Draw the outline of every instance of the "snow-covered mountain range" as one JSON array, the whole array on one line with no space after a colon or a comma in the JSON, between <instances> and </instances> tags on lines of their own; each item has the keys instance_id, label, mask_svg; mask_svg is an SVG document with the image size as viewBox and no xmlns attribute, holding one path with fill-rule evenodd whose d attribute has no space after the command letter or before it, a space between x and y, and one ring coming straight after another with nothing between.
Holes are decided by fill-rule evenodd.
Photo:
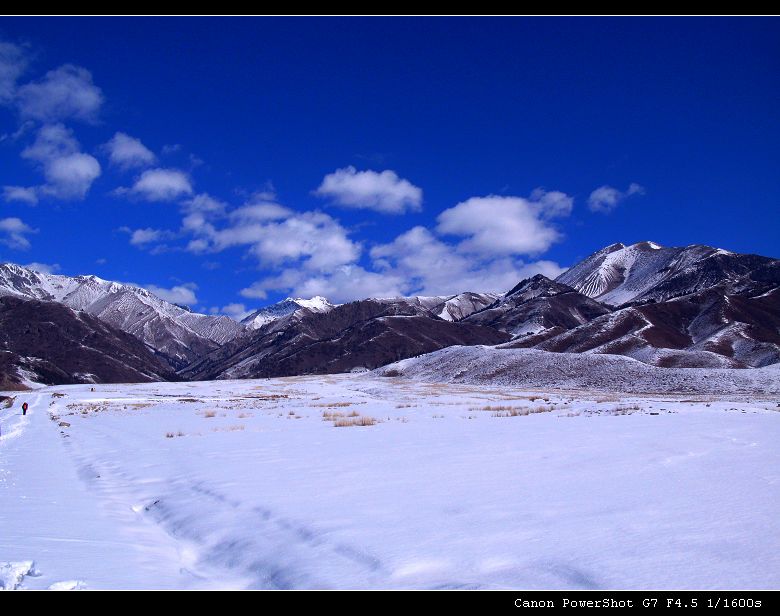
<instances>
[{"instance_id":1,"label":"snow-covered mountain range","mask_svg":"<svg viewBox=\"0 0 780 616\"><path fill-rule=\"evenodd\" d=\"M780 260L699 245L669 248L648 241L629 245L618 243L601 249L552 280L540 275L524 280L503 295L465 291L456 295L376 298L336 305L323 298L290 298L255 311L239 323L227 317L195 313L165 301L145 289L92 276L71 277L40 273L14 264L0 264L0 295L27 301L51 302L92 315L108 326L135 336L183 378L207 379L337 372L358 368L372 368L453 345L497 345L501 348L531 348L553 352L625 355L656 366L744 368L780 363Z\"/></svg>"},{"instance_id":2,"label":"snow-covered mountain range","mask_svg":"<svg viewBox=\"0 0 780 616\"><path fill-rule=\"evenodd\" d=\"M159 353L176 369L182 368L203 355L217 348L243 331L243 327L228 317L198 314L165 301L145 289L131 285L104 280L96 276L80 276L72 277L38 272L15 264L3 263L0 267L0 296L14 296L22 298L60 303L74 310L87 312L108 324L135 336Z\"/></svg>"}]
</instances>

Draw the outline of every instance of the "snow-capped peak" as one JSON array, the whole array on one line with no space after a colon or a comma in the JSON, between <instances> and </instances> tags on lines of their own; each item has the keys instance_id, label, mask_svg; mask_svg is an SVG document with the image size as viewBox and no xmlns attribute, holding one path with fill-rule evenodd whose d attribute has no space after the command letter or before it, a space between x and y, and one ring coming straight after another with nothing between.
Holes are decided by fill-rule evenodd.
<instances>
[{"instance_id":1,"label":"snow-capped peak","mask_svg":"<svg viewBox=\"0 0 780 616\"><path fill-rule=\"evenodd\" d=\"M336 306L321 296L316 296L309 299L289 297L279 302L259 309L249 315L240 322L250 329L258 329L267 324L294 313L301 309L307 309L316 312L328 312Z\"/></svg>"},{"instance_id":2,"label":"snow-capped peak","mask_svg":"<svg viewBox=\"0 0 780 616\"><path fill-rule=\"evenodd\" d=\"M327 298L320 296L315 296L309 299L299 298L292 298L288 297L285 301L291 301L297 304L301 307L309 309L318 312L325 312L330 310L335 306Z\"/></svg>"}]
</instances>

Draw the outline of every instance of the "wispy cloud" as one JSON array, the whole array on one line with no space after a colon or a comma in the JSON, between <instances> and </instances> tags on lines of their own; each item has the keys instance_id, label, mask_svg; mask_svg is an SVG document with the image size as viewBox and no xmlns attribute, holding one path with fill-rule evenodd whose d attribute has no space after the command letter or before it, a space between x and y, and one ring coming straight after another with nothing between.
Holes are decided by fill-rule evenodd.
<instances>
[{"instance_id":1,"label":"wispy cloud","mask_svg":"<svg viewBox=\"0 0 780 616\"><path fill-rule=\"evenodd\" d=\"M48 264L36 262L30 262L32 263L25 264L24 267L36 271L40 273L49 274L54 274L58 273L61 269L60 265L56 263L52 264Z\"/></svg>"},{"instance_id":2,"label":"wispy cloud","mask_svg":"<svg viewBox=\"0 0 780 616\"><path fill-rule=\"evenodd\" d=\"M128 227L121 227L119 230L130 235L129 243L134 246L143 248L152 245L171 239L176 235L168 230L152 228L144 228L132 229Z\"/></svg>"},{"instance_id":3,"label":"wispy cloud","mask_svg":"<svg viewBox=\"0 0 780 616\"><path fill-rule=\"evenodd\" d=\"M329 215L318 211L296 212L273 202L251 203L227 212L213 198L201 196L185 203L185 215L182 222L182 230L195 237L188 243L188 250L195 253L220 252L233 247L246 247L249 255L254 256L261 265L275 267L287 263L295 263L300 267L310 271L331 268L354 261L360 256L360 246L349 238L347 230Z\"/></svg>"},{"instance_id":4,"label":"wispy cloud","mask_svg":"<svg viewBox=\"0 0 780 616\"><path fill-rule=\"evenodd\" d=\"M226 315L235 320L239 321L248 316L252 311L247 309L244 303L231 303L221 307L216 306L209 309L209 313L215 315Z\"/></svg>"},{"instance_id":5,"label":"wispy cloud","mask_svg":"<svg viewBox=\"0 0 780 616\"><path fill-rule=\"evenodd\" d=\"M31 203L31 191L34 191L36 199L42 195L63 199L84 199L92 184L101 175L101 166L95 158L80 151L80 145L73 136L72 131L61 124L48 124L40 128L33 144L27 147L22 153L23 158L34 161L41 165L46 182L41 186L19 190L20 187L10 186L3 187L6 200L10 194L18 199L22 197Z\"/></svg>"},{"instance_id":6,"label":"wispy cloud","mask_svg":"<svg viewBox=\"0 0 780 616\"><path fill-rule=\"evenodd\" d=\"M130 189L118 189L118 194L130 194L144 200L156 202L165 202L174 201L182 197L188 196L193 193L192 183L188 175L180 170L174 169L155 168L143 172Z\"/></svg>"},{"instance_id":7,"label":"wispy cloud","mask_svg":"<svg viewBox=\"0 0 780 616\"><path fill-rule=\"evenodd\" d=\"M387 214L401 214L407 211L420 211L423 195L422 189L405 179L400 178L392 169L379 172L371 170L359 171L354 167L348 166L325 176L321 184L313 193L317 196L331 200L335 204L346 208L367 209Z\"/></svg>"},{"instance_id":8,"label":"wispy cloud","mask_svg":"<svg viewBox=\"0 0 780 616\"><path fill-rule=\"evenodd\" d=\"M18 87L15 94L15 101L21 117L47 123L65 120L78 120L88 122L96 122L104 99L101 89L93 83L92 76L87 69L70 64L66 64L48 72L42 79L28 83Z\"/></svg>"},{"instance_id":9,"label":"wispy cloud","mask_svg":"<svg viewBox=\"0 0 780 616\"><path fill-rule=\"evenodd\" d=\"M14 98L16 91L17 81L24 72L28 64L28 60L26 51L22 46L0 40L0 103L8 103Z\"/></svg>"},{"instance_id":10,"label":"wispy cloud","mask_svg":"<svg viewBox=\"0 0 780 616\"><path fill-rule=\"evenodd\" d=\"M117 132L103 147L109 158L110 163L122 169L127 169L143 167L153 165L156 161L156 155L144 145L141 140L130 136L122 132Z\"/></svg>"},{"instance_id":11,"label":"wispy cloud","mask_svg":"<svg viewBox=\"0 0 780 616\"><path fill-rule=\"evenodd\" d=\"M198 302L195 292L198 288L197 284L189 282L167 288L151 284L143 287L162 299L171 303L188 306L192 306Z\"/></svg>"},{"instance_id":12,"label":"wispy cloud","mask_svg":"<svg viewBox=\"0 0 780 616\"><path fill-rule=\"evenodd\" d=\"M27 235L37 233L37 230L32 228L17 217L11 217L0 219L0 242L12 249L23 250L29 249L30 245Z\"/></svg>"},{"instance_id":13,"label":"wispy cloud","mask_svg":"<svg viewBox=\"0 0 780 616\"><path fill-rule=\"evenodd\" d=\"M641 195L645 194L645 189L640 185L632 182L624 192L608 185L604 185L594 190L590 195L588 201L588 206L590 211L600 213L609 213L629 197L636 195Z\"/></svg>"},{"instance_id":14,"label":"wispy cloud","mask_svg":"<svg viewBox=\"0 0 780 616\"><path fill-rule=\"evenodd\" d=\"M3 199L7 202L18 202L25 203L29 205L36 205L38 202L38 198L36 190L34 187L10 186L3 186Z\"/></svg>"}]
</instances>

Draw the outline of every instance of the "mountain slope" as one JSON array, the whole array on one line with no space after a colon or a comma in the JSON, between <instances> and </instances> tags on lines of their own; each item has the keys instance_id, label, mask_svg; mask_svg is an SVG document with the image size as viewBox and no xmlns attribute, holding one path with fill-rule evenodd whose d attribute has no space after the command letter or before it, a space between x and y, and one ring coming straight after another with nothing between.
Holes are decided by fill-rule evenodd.
<instances>
[{"instance_id":1,"label":"mountain slope","mask_svg":"<svg viewBox=\"0 0 780 616\"><path fill-rule=\"evenodd\" d=\"M728 295L721 286L664 302L627 307L545 340L519 339L507 344L507 348L535 348L548 351L572 353L600 353L624 355L658 366L701 367L760 367L780 361L780 288L758 296Z\"/></svg>"},{"instance_id":2,"label":"mountain slope","mask_svg":"<svg viewBox=\"0 0 780 616\"><path fill-rule=\"evenodd\" d=\"M601 302L615 306L652 301L662 301L707 289L720 284L726 284L730 293L761 290L766 291L780 283L780 261L762 256L736 253L701 245L669 248L650 242L642 242L628 246L618 243L598 251L559 276L556 280L570 286L584 294Z\"/></svg>"},{"instance_id":3,"label":"mountain slope","mask_svg":"<svg viewBox=\"0 0 780 616\"><path fill-rule=\"evenodd\" d=\"M310 299L294 298L289 297L282 301L259 309L244 318L241 322L248 330L254 330L291 314L303 308L309 309L314 312L326 312L330 310L335 306L325 298L320 296L316 296Z\"/></svg>"},{"instance_id":4,"label":"mountain slope","mask_svg":"<svg viewBox=\"0 0 780 616\"><path fill-rule=\"evenodd\" d=\"M481 310L485 309L501 297L499 294L489 293L464 292L453 296L444 298L443 297L441 302L429 308L431 312L438 317L448 321L460 321Z\"/></svg>"},{"instance_id":5,"label":"mountain slope","mask_svg":"<svg viewBox=\"0 0 780 616\"><path fill-rule=\"evenodd\" d=\"M572 329L610 312L610 309L565 285L551 280L542 275L538 275L522 281L504 296L486 308L467 317L464 322L493 328L515 335L536 334L552 328Z\"/></svg>"},{"instance_id":6,"label":"mountain slope","mask_svg":"<svg viewBox=\"0 0 780 616\"><path fill-rule=\"evenodd\" d=\"M342 305L324 313L303 309L263 326L246 339L237 339L182 372L188 378L197 379L266 377L314 373L318 374L343 372L356 368L374 368L396 360L421 354L452 345L495 344L506 341L510 336L493 329L462 323L453 323L436 317L418 301L400 300L364 300Z\"/></svg>"},{"instance_id":7,"label":"mountain slope","mask_svg":"<svg viewBox=\"0 0 780 616\"><path fill-rule=\"evenodd\" d=\"M58 384L114 382L143 382L178 379L172 370L145 345L133 336L109 325L84 312L77 312L55 302L31 300L8 296L0 298L0 388L29 381L47 384Z\"/></svg>"},{"instance_id":8,"label":"mountain slope","mask_svg":"<svg viewBox=\"0 0 780 616\"><path fill-rule=\"evenodd\" d=\"M71 277L41 273L15 264L0 264L0 296L12 296L60 303L76 310L82 310L99 318L110 325L132 334L162 354L173 368L179 369L217 348L243 331L243 326L227 317L197 314L163 300L146 290L135 286L104 280L95 276L83 276Z\"/></svg>"}]
</instances>

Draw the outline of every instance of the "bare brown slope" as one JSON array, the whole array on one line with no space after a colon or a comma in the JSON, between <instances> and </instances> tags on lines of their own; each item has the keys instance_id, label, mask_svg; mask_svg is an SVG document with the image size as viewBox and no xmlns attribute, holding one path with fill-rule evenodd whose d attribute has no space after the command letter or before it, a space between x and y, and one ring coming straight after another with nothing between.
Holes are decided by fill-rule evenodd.
<instances>
[{"instance_id":1,"label":"bare brown slope","mask_svg":"<svg viewBox=\"0 0 780 616\"><path fill-rule=\"evenodd\" d=\"M228 344L182 373L185 377L195 379L268 377L289 375L337 373L360 367L372 369L397 360L429 352L453 345L497 344L510 339L507 334L488 328L462 323L453 323L434 316L422 307L402 302L375 300L364 300L339 306L324 314L303 310L261 328L251 336Z\"/></svg>"},{"instance_id":2,"label":"bare brown slope","mask_svg":"<svg viewBox=\"0 0 780 616\"><path fill-rule=\"evenodd\" d=\"M45 384L67 384L87 382L122 383L179 379L148 347L131 335L115 328L88 314L74 311L58 303L22 299L9 296L0 299L0 381L13 384L22 381L20 369L29 374L37 382Z\"/></svg>"},{"instance_id":3,"label":"bare brown slope","mask_svg":"<svg viewBox=\"0 0 780 616\"><path fill-rule=\"evenodd\" d=\"M463 322L490 327L512 334L536 333L552 328L572 329L610 312L610 309L566 285L553 281L542 275L537 275L521 282L504 296L485 309L470 315Z\"/></svg>"},{"instance_id":4,"label":"bare brown slope","mask_svg":"<svg viewBox=\"0 0 780 616\"><path fill-rule=\"evenodd\" d=\"M506 345L516 348L534 348L556 352L593 352L625 355L660 366L702 366L759 367L780 361L780 288L756 296L727 293L728 285L721 285L669 301L624 308L568 331L564 331L546 339L536 338L518 339Z\"/></svg>"}]
</instances>

